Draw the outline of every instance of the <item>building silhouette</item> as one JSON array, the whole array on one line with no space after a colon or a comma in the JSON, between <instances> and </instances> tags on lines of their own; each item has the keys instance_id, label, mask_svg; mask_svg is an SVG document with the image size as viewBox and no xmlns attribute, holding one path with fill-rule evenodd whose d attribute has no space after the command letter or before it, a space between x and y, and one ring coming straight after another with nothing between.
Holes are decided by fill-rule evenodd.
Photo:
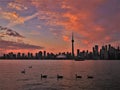
<instances>
[{"instance_id":1,"label":"building silhouette","mask_svg":"<svg viewBox=\"0 0 120 90\"><path fill-rule=\"evenodd\" d=\"M15 54L16 53L11 52L7 54L2 54L4 55L0 57L0 59L29 59L27 60L31 59L35 59L39 60L50 59L54 60L61 59L65 60L65 59L69 60L68 59L72 60L77 57L81 57L87 60L120 60L120 49L119 45L118 47L113 47L111 44L103 46L99 49L99 47L100 46L96 45L92 48L94 50L90 52L87 49L86 51L84 50L82 51L79 49L76 50L77 54L75 56L74 51L74 42L73 44L74 40L73 35L72 36L72 53L70 52L60 52L56 54L55 54L52 52L40 51L34 54L30 52L26 53L19 52Z\"/></svg>"},{"instance_id":2,"label":"building silhouette","mask_svg":"<svg viewBox=\"0 0 120 90\"><path fill-rule=\"evenodd\" d=\"M72 45L72 56L74 59L74 36L72 31L72 41L71 39Z\"/></svg>"},{"instance_id":3,"label":"building silhouette","mask_svg":"<svg viewBox=\"0 0 120 90\"><path fill-rule=\"evenodd\" d=\"M100 48L99 45L94 45L96 46L92 47L92 51L89 52L88 50L83 50L83 51L78 48L76 51L77 53L75 56L74 49L74 35L72 31L71 44L72 44L71 48L71 51L69 52L60 52L56 54L52 53L54 52L41 51L34 53L29 52L27 53L18 52L18 53L9 52L8 54L2 54L4 55L0 57L0 59L29 59L27 60L32 59L42 60L45 59L50 59L54 60L57 59L61 59L65 60L66 59L73 60L77 58L81 59L92 60L120 60L120 48L119 46L117 47L112 46L111 44L107 45L105 45Z\"/></svg>"}]
</instances>

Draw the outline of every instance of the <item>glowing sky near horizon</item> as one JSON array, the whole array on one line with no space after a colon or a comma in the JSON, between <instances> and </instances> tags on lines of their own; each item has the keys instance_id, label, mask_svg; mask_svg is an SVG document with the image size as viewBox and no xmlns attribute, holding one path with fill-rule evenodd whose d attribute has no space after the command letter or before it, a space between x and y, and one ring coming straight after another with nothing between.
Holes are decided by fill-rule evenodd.
<instances>
[{"instance_id":1,"label":"glowing sky near horizon","mask_svg":"<svg viewBox=\"0 0 120 90\"><path fill-rule=\"evenodd\" d=\"M33 50L45 50L53 52L56 52L71 51L71 33L74 32L75 45L75 49L79 48L80 49L90 50L93 45L96 44L101 45L110 43L114 43L118 45L120 44L120 0L0 0L0 26L9 28L10 29L17 32L18 33L24 37L20 37L9 35L5 33L1 32L0 33L0 48L1 52L12 50L20 51ZM9 46L5 44L9 42ZM22 47L25 46L24 48Z\"/></svg>"}]
</instances>

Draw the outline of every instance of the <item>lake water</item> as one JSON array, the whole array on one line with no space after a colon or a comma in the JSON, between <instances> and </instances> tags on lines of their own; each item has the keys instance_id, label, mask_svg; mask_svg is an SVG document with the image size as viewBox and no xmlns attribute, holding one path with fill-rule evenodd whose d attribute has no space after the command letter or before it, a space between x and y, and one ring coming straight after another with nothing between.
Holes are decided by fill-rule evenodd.
<instances>
[{"instance_id":1,"label":"lake water","mask_svg":"<svg viewBox=\"0 0 120 90\"><path fill-rule=\"evenodd\" d=\"M96 61L92 60L80 61L76 61L64 60L66 61L60 60L57 61L53 60L29 60L1 60L0 63L0 90L120 90L120 61L115 60L113 61L106 61L100 60ZM49 78L45 79L41 79L41 74L47 74ZM59 80L57 80L57 74L63 75L64 76L63 79ZM81 75L82 77L81 79L77 79L75 78L75 74ZM91 79L89 79L88 80L87 75L91 75L95 78ZM24 68L26 70L26 74L22 74L21 72ZM28 68L28 67L32 65L32 68Z\"/></svg>"}]
</instances>

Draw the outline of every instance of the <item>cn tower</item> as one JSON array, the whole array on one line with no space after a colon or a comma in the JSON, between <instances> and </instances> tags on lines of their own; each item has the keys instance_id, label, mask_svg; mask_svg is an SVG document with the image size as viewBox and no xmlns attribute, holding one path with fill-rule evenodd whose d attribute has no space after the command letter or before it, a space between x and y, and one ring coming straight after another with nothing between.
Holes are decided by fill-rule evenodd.
<instances>
[{"instance_id":1,"label":"cn tower","mask_svg":"<svg viewBox=\"0 0 120 90\"><path fill-rule=\"evenodd\" d=\"M74 36L72 31L72 41L71 39L72 45L72 56L74 59Z\"/></svg>"}]
</instances>

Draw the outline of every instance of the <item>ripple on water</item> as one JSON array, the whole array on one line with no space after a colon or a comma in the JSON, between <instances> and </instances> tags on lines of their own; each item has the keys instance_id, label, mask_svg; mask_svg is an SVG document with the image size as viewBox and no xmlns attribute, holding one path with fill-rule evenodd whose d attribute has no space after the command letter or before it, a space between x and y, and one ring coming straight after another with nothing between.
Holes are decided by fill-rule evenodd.
<instances>
[{"instance_id":1,"label":"ripple on water","mask_svg":"<svg viewBox=\"0 0 120 90\"><path fill-rule=\"evenodd\" d=\"M17 79L17 81L28 81L32 79L26 79L28 78L24 79Z\"/></svg>"},{"instance_id":2,"label":"ripple on water","mask_svg":"<svg viewBox=\"0 0 120 90\"><path fill-rule=\"evenodd\" d=\"M41 83L32 83L30 84L25 85L27 86L35 86L44 85Z\"/></svg>"},{"instance_id":3,"label":"ripple on water","mask_svg":"<svg viewBox=\"0 0 120 90\"><path fill-rule=\"evenodd\" d=\"M28 84L22 89L25 90L64 90L64 88L52 87L43 85L42 83L34 83L32 84Z\"/></svg>"},{"instance_id":4,"label":"ripple on water","mask_svg":"<svg viewBox=\"0 0 120 90\"><path fill-rule=\"evenodd\" d=\"M27 90L66 90L64 88L60 88L48 87L40 87L42 88L38 87L40 88L34 88L24 89Z\"/></svg>"},{"instance_id":5,"label":"ripple on water","mask_svg":"<svg viewBox=\"0 0 120 90\"><path fill-rule=\"evenodd\" d=\"M44 86L42 83L36 82L36 83L26 83L25 85L22 86L22 88L23 90L39 90L39 89L37 89L38 87ZM35 88L36 88L36 89Z\"/></svg>"},{"instance_id":6,"label":"ripple on water","mask_svg":"<svg viewBox=\"0 0 120 90\"><path fill-rule=\"evenodd\" d=\"M15 60L17 61L1 61L0 64L0 90L120 90L120 61L103 61L99 60L95 61L86 61L82 63L81 62L65 61L46 61L42 60L36 61L37 60L29 61L21 61ZM31 65L31 62L34 68L30 69L31 70L27 69L27 73L24 75L19 72L22 68L28 67L28 66ZM41 73L49 75L47 79L42 79L41 81L41 77L40 75ZM59 74L64 76L64 78L60 80L57 80L56 74ZM83 76L82 77L81 79L76 79L75 75L76 73L79 75ZM92 79L87 79L87 75L92 75L95 77ZM12 64L12 69L11 67Z\"/></svg>"}]
</instances>

